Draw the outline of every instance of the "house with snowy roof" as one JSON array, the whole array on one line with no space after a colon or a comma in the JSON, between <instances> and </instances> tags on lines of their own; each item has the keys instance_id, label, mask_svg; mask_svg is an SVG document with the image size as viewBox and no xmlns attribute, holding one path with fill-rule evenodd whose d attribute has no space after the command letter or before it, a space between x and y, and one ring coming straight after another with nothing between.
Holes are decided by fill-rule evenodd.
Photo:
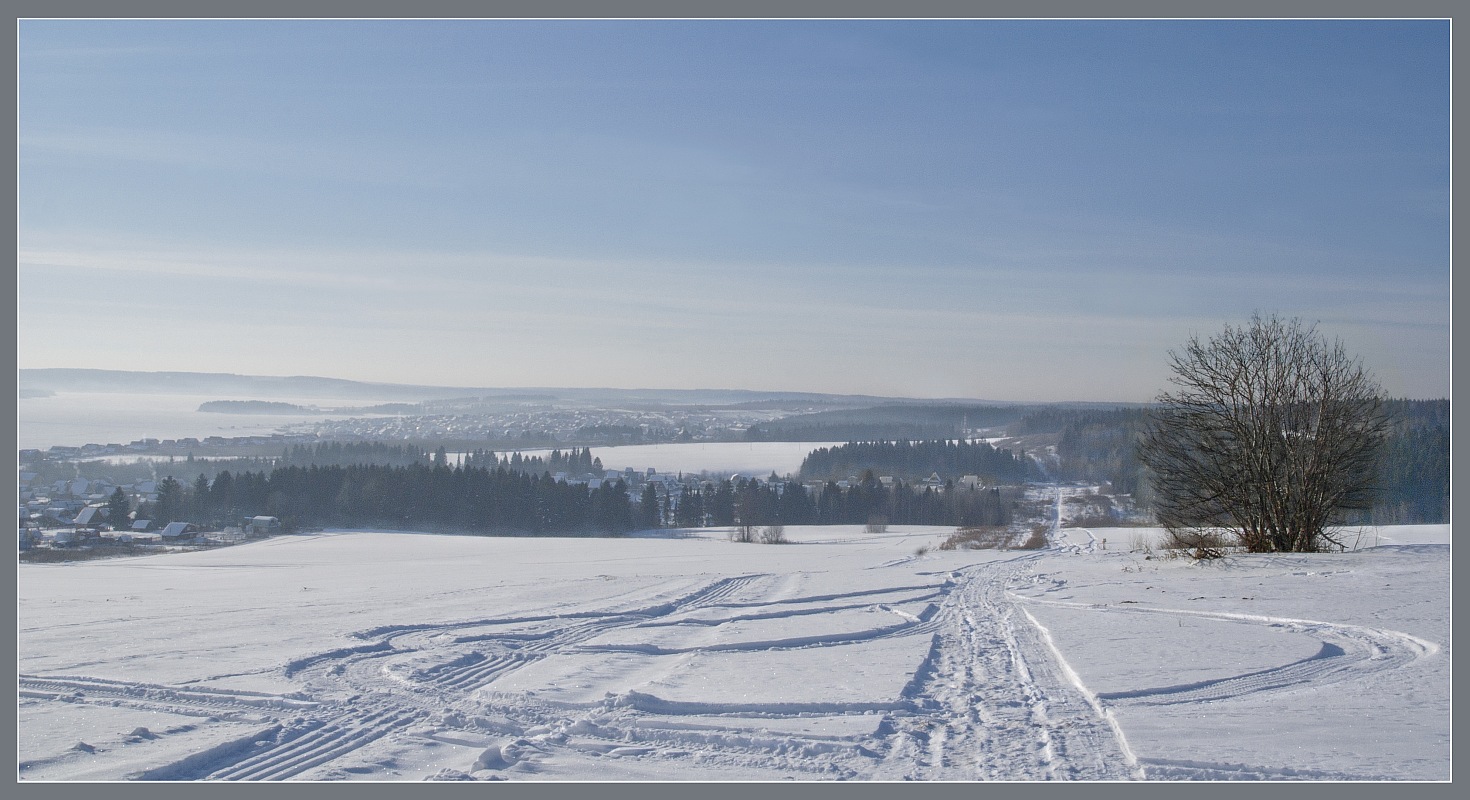
<instances>
[{"instance_id":1,"label":"house with snowy roof","mask_svg":"<svg viewBox=\"0 0 1470 800\"><path fill-rule=\"evenodd\" d=\"M181 538L186 537L194 533L198 532L199 528L196 524L184 522L170 522L159 532L165 541L176 541Z\"/></svg>"}]
</instances>

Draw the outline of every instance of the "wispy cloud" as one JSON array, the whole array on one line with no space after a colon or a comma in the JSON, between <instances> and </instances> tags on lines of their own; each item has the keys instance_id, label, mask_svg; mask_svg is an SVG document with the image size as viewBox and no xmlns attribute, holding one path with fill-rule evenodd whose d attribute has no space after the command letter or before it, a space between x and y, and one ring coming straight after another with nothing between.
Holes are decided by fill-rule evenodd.
<instances>
[{"instance_id":1,"label":"wispy cloud","mask_svg":"<svg viewBox=\"0 0 1470 800\"><path fill-rule=\"evenodd\" d=\"M290 268L290 262L262 257L242 259L238 256L222 258L205 254L170 253L132 253L35 250L20 248L17 254L18 268L43 274L48 270L90 270L127 273L143 276L177 276L228 281L262 282L297 287L333 287L354 286L382 289L392 288L393 281L380 276Z\"/></svg>"}]
</instances>

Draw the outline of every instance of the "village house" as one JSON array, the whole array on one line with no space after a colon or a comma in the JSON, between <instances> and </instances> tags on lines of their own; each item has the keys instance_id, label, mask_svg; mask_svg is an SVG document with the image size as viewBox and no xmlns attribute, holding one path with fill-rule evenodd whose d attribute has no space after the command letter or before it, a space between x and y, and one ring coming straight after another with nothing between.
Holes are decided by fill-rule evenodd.
<instances>
[{"instance_id":1,"label":"village house","mask_svg":"<svg viewBox=\"0 0 1470 800\"><path fill-rule=\"evenodd\" d=\"M199 526L193 523L181 522L170 522L159 532L165 542L176 542L186 538L190 538L199 531Z\"/></svg>"},{"instance_id":2,"label":"village house","mask_svg":"<svg viewBox=\"0 0 1470 800\"><path fill-rule=\"evenodd\" d=\"M244 532L248 536L263 536L279 532L281 527L280 520L273 516L254 516L245 518Z\"/></svg>"}]
</instances>

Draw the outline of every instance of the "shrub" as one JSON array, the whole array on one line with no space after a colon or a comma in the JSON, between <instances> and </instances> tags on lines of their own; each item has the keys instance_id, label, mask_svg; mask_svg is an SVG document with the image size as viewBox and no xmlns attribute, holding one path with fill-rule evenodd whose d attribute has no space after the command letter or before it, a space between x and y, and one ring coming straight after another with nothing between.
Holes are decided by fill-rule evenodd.
<instances>
[{"instance_id":1,"label":"shrub","mask_svg":"<svg viewBox=\"0 0 1470 800\"><path fill-rule=\"evenodd\" d=\"M1233 532L1217 529L1208 530L1168 530L1164 548L1176 554L1183 551L1190 551L1193 558L1197 560L1204 560L1222 558L1230 550L1240 547L1239 536Z\"/></svg>"},{"instance_id":2,"label":"shrub","mask_svg":"<svg viewBox=\"0 0 1470 800\"><path fill-rule=\"evenodd\" d=\"M1048 528L1043 525L1034 525L1026 540L1018 546L1018 549L1029 550L1037 550L1045 548L1048 543L1046 533Z\"/></svg>"},{"instance_id":3,"label":"shrub","mask_svg":"<svg viewBox=\"0 0 1470 800\"><path fill-rule=\"evenodd\" d=\"M868 533L883 533L887 532L888 521L886 517L875 515L870 517L864 529Z\"/></svg>"},{"instance_id":4,"label":"shrub","mask_svg":"<svg viewBox=\"0 0 1470 800\"><path fill-rule=\"evenodd\" d=\"M782 544L788 542L784 534L784 527L780 525L772 525L764 528L760 534L760 541L765 544Z\"/></svg>"},{"instance_id":5,"label":"shrub","mask_svg":"<svg viewBox=\"0 0 1470 800\"><path fill-rule=\"evenodd\" d=\"M970 549L1005 549L1009 544L1011 534L1005 526L977 526L959 528L939 546L941 550Z\"/></svg>"}]
</instances>

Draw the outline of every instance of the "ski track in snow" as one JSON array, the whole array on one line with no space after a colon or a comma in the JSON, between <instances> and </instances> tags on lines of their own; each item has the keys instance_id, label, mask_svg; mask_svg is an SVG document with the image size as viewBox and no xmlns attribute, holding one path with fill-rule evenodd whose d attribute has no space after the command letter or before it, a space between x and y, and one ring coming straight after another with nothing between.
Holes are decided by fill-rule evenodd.
<instances>
[{"instance_id":1,"label":"ski track in snow","mask_svg":"<svg viewBox=\"0 0 1470 800\"><path fill-rule=\"evenodd\" d=\"M946 780L1336 780L1362 776L1246 765L1142 758L1134 753L1112 709L1137 705L1205 703L1334 683L1391 670L1438 652L1438 645L1400 632L1310 620L1169 608L1102 606L1025 596L1010 591L1031 582L1040 559L1085 547L1061 541L1063 489L1058 487L1051 548L934 575L934 582L792 596L801 583L789 575L756 574L690 581L659 598L617 594L604 608L426 624L381 626L352 634L361 644L304 656L279 667L301 690L283 695L185 685L134 683L81 676L20 675L19 696L28 700L109 705L257 725L255 732L128 777L156 780L327 780L376 773L375 744L429 740L484 749L458 776L488 779L539 771L537 763L560 755L704 764L807 779ZM632 690L583 704L546 699L529 692L495 690L497 681L545 658L603 653L683 658L700 653L773 651L846 645L892 637L913 637L922 656L906 686L891 701L786 703L689 702ZM1323 646L1315 656L1268 669L1197 683L1096 693L1089 689L1028 606L1050 606L1101 613L1181 615L1233 624L1262 625L1318 638ZM776 639L713 640L724 626L864 610L877 612L867 627ZM597 637L638 629L674 634L679 645L595 643ZM844 721L816 734L787 730L816 718Z\"/></svg>"},{"instance_id":2,"label":"ski track in snow","mask_svg":"<svg viewBox=\"0 0 1470 800\"><path fill-rule=\"evenodd\" d=\"M820 778L994 779L1128 777L1110 733L1076 693L1067 689L1033 627L1015 615L1002 585L1018 563L1003 562L934 577L935 583L894 585L847 592L788 596L790 580L772 575L746 575L701 582L668 600L592 611L477 619L447 624L383 626L355 634L364 643L302 657L283 664L280 671L304 688L282 695L110 681L80 676L21 676L22 697L68 702L110 704L259 724L258 732L131 777L159 780L249 780L324 779L355 768L351 755L384 738L415 736L472 742L509 736L514 758L483 756L475 766L510 774L558 751L647 759L678 758ZM669 654L830 647L901 636L929 639L930 647L907 688L889 702L743 703L676 702L634 690L581 705L544 700L526 693L493 691L496 680L549 656L603 652ZM675 647L591 643L609 632L638 628L718 630L725 624L858 611L877 611L874 621L857 630ZM797 734L781 730L781 720L854 718L846 733Z\"/></svg>"},{"instance_id":3,"label":"ski track in snow","mask_svg":"<svg viewBox=\"0 0 1470 800\"><path fill-rule=\"evenodd\" d=\"M1113 780L1142 777L1111 727L1076 687L1067 681L1037 627L1018 613L1004 586L1037 555L1029 554L953 573L954 588L940 613L940 630L935 634L928 657L904 693L914 710L885 721L888 737L885 762L871 777L914 780Z\"/></svg>"},{"instance_id":4,"label":"ski track in snow","mask_svg":"<svg viewBox=\"0 0 1470 800\"><path fill-rule=\"evenodd\" d=\"M1306 686L1316 688L1395 669L1439 652L1439 645L1402 632L1320 621L1256 615L1170 608L1095 605L1011 595L1012 599L1026 603L1107 613L1167 615L1269 627L1310 636L1322 642L1319 652L1310 657L1271 668L1208 681L1104 693L1096 696L1110 705L1168 705L1226 700L1250 695L1297 689Z\"/></svg>"}]
</instances>

